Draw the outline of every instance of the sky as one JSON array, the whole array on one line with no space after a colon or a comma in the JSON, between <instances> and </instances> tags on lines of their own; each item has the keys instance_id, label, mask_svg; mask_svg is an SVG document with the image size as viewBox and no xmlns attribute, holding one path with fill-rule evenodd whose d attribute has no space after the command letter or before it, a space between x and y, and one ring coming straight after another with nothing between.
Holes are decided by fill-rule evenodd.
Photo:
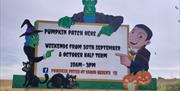
<instances>
[{"instance_id":1,"label":"sky","mask_svg":"<svg viewBox=\"0 0 180 91\"><path fill-rule=\"evenodd\" d=\"M122 23L130 26L130 30L137 24L144 24L150 27L154 34L151 40L151 44L146 47L151 53L150 61L149 63L150 67L149 71L150 71L153 77L176 78L180 78L180 22L177 21L180 19L180 1L176 0L98 0L96 7L96 11L99 12L110 15L119 15L124 17L124 22ZM21 29L20 27L23 21L27 18L33 22L37 20L45 20L56 21L60 18L64 16L71 16L75 13L82 11L83 9L82 0L0 0L0 79L12 79L14 74L26 74L21 70L22 66L22 61L27 61L26 56L23 51L24 39L19 37L24 32L25 28ZM177 8L174 7L177 6Z\"/></svg>"}]
</instances>

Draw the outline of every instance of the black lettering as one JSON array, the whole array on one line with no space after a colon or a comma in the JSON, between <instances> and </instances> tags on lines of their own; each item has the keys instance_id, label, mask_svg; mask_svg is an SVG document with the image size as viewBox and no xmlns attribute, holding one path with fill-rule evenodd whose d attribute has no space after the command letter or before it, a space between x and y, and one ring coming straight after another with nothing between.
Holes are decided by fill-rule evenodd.
<instances>
[{"instance_id":1,"label":"black lettering","mask_svg":"<svg viewBox=\"0 0 180 91\"><path fill-rule=\"evenodd\" d=\"M60 53L59 51L59 57L63 56L62 55L61 51Z\"/></svg>"},{"instance_id":2,"label":"black lettering","mask_svg":"<svg viewBox=\"0 0 180 91\"><path fill-rule=\"evenodd\" d=\"M68 30L68 35L83 35L83 31L81 30Z\"/></svg>"},{"instance_id":3,"label":"black lettering","mask_svg":"<svg viewBox=\"0 0 180 91\"><path fill-rule=\"evenodd\" d=\"M61 44L49 43L45 43L45 47L48 48L52 48L63 49L67 49L68 48L68 44Z\"/></svg>"},{"instance_id":4,"label":"black lettering","mask_svg":"<svg viewBox=\"0 0 180 91\"><path fill-rule=\"evenodd\" d=\"M70 65L70 67L82 67L84 65L80 62L71 62Z\"/></svg>"},{"instance_id":5,"label":"black lettering","mask_svg":"<svg viewBox=\"0 0 180 91\"><path fill-rule=\"evenodd\" d=\"M80 44L69 44L69 48L72 49L81 49L82 47L82 45Z\"/></svg>"},{"instance_id":6,"label":"black lettering","mask_svg":"<svg viewBox=\"0 0 180 91\"><path fill-rule=\"evenodd\" d=\"M92 67L96 67L96 63L92 63L88 62L87 64L86 62L86 66L87 68Z\"/></svg>"},{"instance_id":7,"label":"black lettering","mask_svg":"<svg viewBox=\"0 0 180 91\"><path fill-rule=\"evenodd\" d=\"M63 57L82 57L83 55L83 53L79 52L64 52L63 55Z\"/></svg>"},{"instance_id":8,"label":"black lettering","mask_svg":"<svg viewBox=\"0 0 180 91\"><path fill-rule=\"evenodd\" d=\"M94 55L94 53L84 53L84 57L92 58Z\"/></svg>"},{"instance_id":9,"label":"black lettering","mask_svg":"<svg viewBox=\"0 0 180 91\"><path fill-rule=\"evenodd\" d=\"M85 35L88 36L96 36L96 31L85 31Z\"/></svg>"},{"instance_id":10,"label":"black lettering","mask_svg":"<svg viewBox=\"0 0 180 91\"><path fill-rule=\"evenodd\" d=\"M120 50L120 46L116 46L108 45L96 45L96 50L112 50L119 51Z\"/></svg>"},{"instance_id":11,"label":"black lettering","mask_svg":"<svg viewBox=\"0 0 180 91\"><path fill-rule=\"evenodd\" d=\"M67 30L63 30L51 29L45 29L44 32L46 34L54 34L63 35L67 34Z\"/></svg>"},{"instance_id":12,"label":"black lettering","mask_svg":"<svg viewBox=\"0 0 180 91\"><path fill-rule=\"evenodd\" d=\"M83 45L83 49L85 50L90 49L90 50L94 50L94 45Z\"/></svg>"},{"instance_id":13,"label":"black lettering","mask_svg":"<svg viewBox=\"0 0 180 91\"><path fill-rule=\"evenodd\" d=\"M98 58L107 58L107 53L95 53L97 59Z\"/></svg>"}]
</instances>

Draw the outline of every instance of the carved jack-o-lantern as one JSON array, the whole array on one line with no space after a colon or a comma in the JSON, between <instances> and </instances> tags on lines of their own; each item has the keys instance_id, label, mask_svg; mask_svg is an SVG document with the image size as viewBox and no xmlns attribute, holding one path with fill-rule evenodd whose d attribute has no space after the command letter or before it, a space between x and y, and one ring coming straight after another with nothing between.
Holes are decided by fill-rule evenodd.
<instances>
[{"instance_id":1,"label":"carved jack-o-lantern","mask_svg":"<svg viewBox=\"0 0 180 91\"><path fill-rule=\"evenodd\" d=\"M132 75L126 75L125 77L124 75L123 82L123 86L124 88L128 88L128 83L133 83L136 89L138 86L138 82L136 78L136 76Z\"/></svg>"},{"instance_id":2,"label":"carved jack-o-lantern","mask_svg":"<svg viewBox=\"0 0 180 91\"><path fill-rule=\"evenodd\" d=\"M139 84L144 85L145 84L149 84L150 83L152 78L151 74L147 71L141 71L137 72L135 76L136 76L136 80L137 79Z\"/></svg>"}]
</instances>

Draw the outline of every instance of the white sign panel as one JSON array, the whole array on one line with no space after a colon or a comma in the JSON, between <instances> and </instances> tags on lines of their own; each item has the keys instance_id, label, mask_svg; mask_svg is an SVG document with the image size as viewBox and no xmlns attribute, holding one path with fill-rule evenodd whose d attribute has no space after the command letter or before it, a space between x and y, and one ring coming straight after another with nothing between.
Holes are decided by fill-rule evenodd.
<instances>
[{"instance_id":1,"label":"white sign panel","mask_svg":"<svg viewBox=\"0 0 180 91\"><path fill-rule=\"evenodd\" d=\"M120 64L120 58L114 54L117 53L122 53L127 54L127 50L128 27L127 25L123 25L115 32L110 36L102 35L100 37L96 37L103 25L102 24L88 23L77 23L74 25L72 25L70 29L63 28L58 26L56 22L48 21L37 21L36 26L38 30L42 30L44 32L39 33L39 44L37 48L36 47L37 55L37 56L41 56L46 53L47 50L54 50L54 52L52 52L52 57L51 57L36 64L36 75L40 77L44 77L44 73L48 73L51 76L57 73L61 73L65 75L68 73L74 75L76 75L78 79L84 79L105 80L121 80L123 76L127 74L127 67L124 66Z\"/></svg>"}]
</instances>

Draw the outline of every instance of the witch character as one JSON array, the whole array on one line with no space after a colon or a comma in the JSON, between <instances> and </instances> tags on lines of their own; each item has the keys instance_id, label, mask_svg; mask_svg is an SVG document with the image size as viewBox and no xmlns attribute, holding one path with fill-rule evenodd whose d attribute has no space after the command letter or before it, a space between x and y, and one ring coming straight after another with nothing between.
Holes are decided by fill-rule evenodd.
<instances>
[{"instance_id":1,"label":"witch character","mask_svg":"<svg viewBox=\"0 0 180 91\"><path fill-rule=\"evenodd\" d=\"M44 59L51 57L51 52L53 52L53 50L50 50L46 51L46 52L43 56L37 57L35 55L35 48L38 44L39 40L39 35L37 34L43 31L37 30L35 29L33 25L32 25L28 19L25 19L22 25L21 24L21 29L24 25L28 25L27 26L26 32L21 35L20 36L20 37L25 36L24 51L24 52L26 55L28 59L28 62L23 62L23 64L28 64L28 67L27 65L22 68L23 71L27 73L26 74L25 78L28 79L30 80L28 81L31 81L36 78L33 77L35 77L34 74L34 63L36 63L42 61ZM26 83L25 81L24 85Z\"/></svg>"},{"instance_id":2,"label":"witch character","mask_svg":"<svg viewBox=\"0 0 180 91\"><path fill-rule=\"evenodd\" d=\"M51 57L51 52L54 50L51 50L47 51L45 55L39 57L35 57L35 48L38 44L39 40L39 35L37 34L43 31L37 30L35 29L33 25L32 25L28 19L25 19L22 25L21 24L21 29L24 25L28 25L27 26L26 32L21 35L20 36L20 37L25 36L24 51L24 52L26 55L31 65L31 69L32 67L31 71L33 72L34 64L34 62L39 62L44 59Z\"/></svg>"}]
</instances>

